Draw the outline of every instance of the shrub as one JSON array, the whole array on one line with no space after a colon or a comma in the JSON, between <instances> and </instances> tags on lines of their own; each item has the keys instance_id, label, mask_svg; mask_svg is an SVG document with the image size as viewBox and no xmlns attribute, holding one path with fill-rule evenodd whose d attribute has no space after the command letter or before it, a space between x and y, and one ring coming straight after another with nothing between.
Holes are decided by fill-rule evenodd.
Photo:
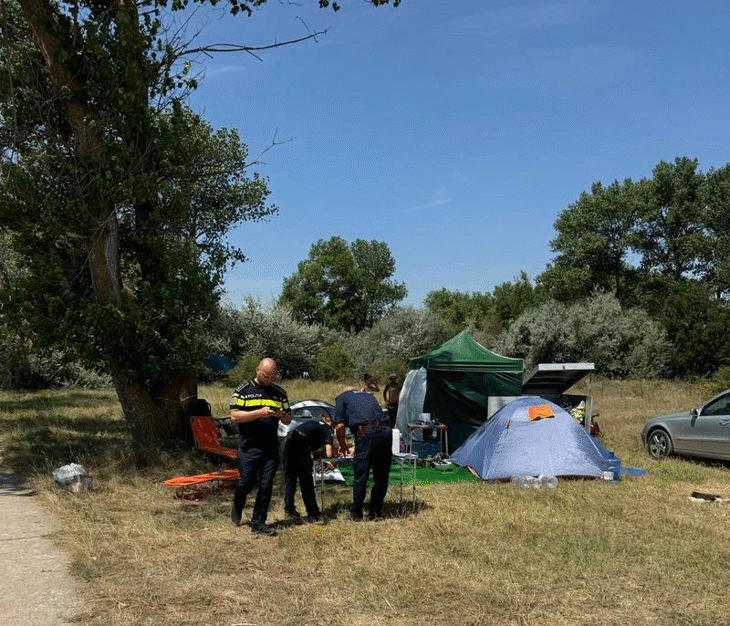
<instances>
[{"instance_id":1,"label":"shrub","mask_svg":"<svg viewBox=\"0 0 730 626\"><path fill-rule=\"evenodd\" d=\"M727 389L730 389L730 366L723 366L716 371L709 379L706 385L708 393L713 395L721 392Z\"/></svg>"},{"instance_id":2,"label":"shrub","mask_svg":"<svg viewBox=\"0 0 730 626\"><path fill-rule=\"evenodd\" d=\"M351 355L358 376L367 371L376 376L385 376L392 371L404 371L408 360L429 351L451 337L454 333L451 325L434 314L409 307L397 307L370 328L345 339L344 346Z\"/></svg>"},{"instance_id":3,"label":"shrub","mask_svg":"<svg viewBox=\"0 0 730 626\"><path fill-rule=\"evenodd\" d=\"M320 346L328 344L336 333L320 326L301 323L295 320L289 308L273 304L266 308L262 307L259 301L248 296L239 309L228 308L223 311L221 317L221 336L225 337L227 343L222 353L228 358L237 359L242 355L257 355L259 359L265 356L273 357L277 362L281 376L285 378L298 377L305 371L312 372L315 368Z\"/></svg>"},{"instance_id":4,"label":"shrub","mask_svg":"<svg viewBox=\"0 0 730 626\"><path fill-rule=\"evenodd\" d=\"M569 305L551 301L520 316L497 341L496 349L503 354L524 358L526 369L542 362L594 362L597 373L614 378L628 377L653 378L660 376L666 369L670 348L664 329L641 309L622 309L619 301L611 294L597 293L587 300Z\"/></svg>"},{"instance_id":5,"label":"shrub","mask_svg":"<svg viewBox=\"0 0 730 626\"><path fill-rule=\"evenodd\" d=\"M243 382L254 378L256 373L256 367L263 357L260 355L250 355L243 355L239 357L235 366L225 374L225 379L227 386L236 387Z\"/></svg>"},{"instance_id":6,"label":"shrub","mask_svg":"<svg viewBox=\"0 0 730 626\"><path fill-rule=\"evenodd\" d=\"M23 339L20 335L8 331L0 342L0 388L13 389L39 389L68 387L87 388L106 388L111 386L111 380L109 376L97 370L83 365L77 361L69 359L67 354L62 351L40 351L34 348L32 341Z\"/></svg>"},{"instance_id":7,"label":"shrub","mask_svg":"<svg viewBox=\"0 0 730 626\"><path fill-rule=\"evenodd\" d=\"M354 376L353 363L350 355L340 343L336 343L324 347L319 351L315 373L316 378L320 380L333 381L341 381Z\"/></svg>"}]
</instances>

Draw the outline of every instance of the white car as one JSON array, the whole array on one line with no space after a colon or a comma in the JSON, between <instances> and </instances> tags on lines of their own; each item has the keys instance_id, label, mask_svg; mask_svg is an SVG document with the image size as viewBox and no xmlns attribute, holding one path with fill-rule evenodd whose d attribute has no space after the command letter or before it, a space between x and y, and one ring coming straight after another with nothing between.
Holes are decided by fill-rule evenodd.
<instances>
[{"instance_id":1,"label":"white car","mask_svg":"<svg viewBox=\"0 0 730 626\"><path fill-rule=\"evenodd\" d=\"M335 413L335 406L326 402L317 400L304 400L291 405L292 420L290 424L286 425L280 422L278 426L278 436L281 438L285 437L291 429L306 421L312 420L319 421L322 415L328 416L333 420Z\"/></svg>"}]
</instances>

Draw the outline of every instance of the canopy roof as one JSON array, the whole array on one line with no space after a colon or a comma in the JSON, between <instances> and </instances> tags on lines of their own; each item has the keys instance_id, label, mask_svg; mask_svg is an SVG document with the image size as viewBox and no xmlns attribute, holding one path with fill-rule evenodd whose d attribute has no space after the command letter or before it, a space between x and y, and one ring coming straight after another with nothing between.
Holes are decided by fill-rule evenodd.
<instances>
[{"instance_id":1,"label":"canopy roof","mask_svg":"<svg viewBox=\"0 0 730 626\"><path fill-rule=\"evenodd\" d=\"M594 363L540 363L530 371L524 372L523 379L522 392L527 395L556 394L561 394L588 375L593 373L595 369Z\"/></svg>"},{"instance_id":2,"label":"canopy roof","mask_svg":"<svg viewBox=\"0 0 730 626\"><path fill-rule=\"evenodd\" d=\"M440 346L428 353L414 358L409 361L409 369L415 369L423 367L429 370L486 372L517 372L521 374L523 370L523 360L501 356L485 348L477 342L464 330Z\"/></svg>"}]
</instances>

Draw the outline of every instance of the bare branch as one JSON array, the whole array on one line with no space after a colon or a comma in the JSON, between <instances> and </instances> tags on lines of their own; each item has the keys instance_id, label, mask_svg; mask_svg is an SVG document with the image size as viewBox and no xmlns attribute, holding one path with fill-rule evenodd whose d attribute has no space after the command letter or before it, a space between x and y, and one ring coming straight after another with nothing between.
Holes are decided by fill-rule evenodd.
<instances>
[{"instance_id":1,"label":"bare branch","mask_svg":"<svg viewBox=\"0 0 730 626\"><path fill-rule=\"evenodd\" d=\"M292 138L285 141L276 142L276 136L278 129L274 132L274 136L272 139L271 144L259 152L259 153L252 161L248 162L244 165L244 169L252 166L261 164L260 157L264 155L268 151L276 146L281 145L288 143L292 141Z\"/></svg>"},{"instance_id":2,"label":"bare branch","mask_svg":"<svg viewBox=\"0 0 730 626\"><path fill-rule=\"evenodd\" d=\"M328 33L328 29L313 32L305 36L298 38L261 46L251 46L231 44L224 43L214 44L187 49L180 52L177 56L183 56L191 54L204 53L204 54L234 52L247 52L258 58L253 52L258 51L267 50L293 44L312 39L316 40L317 36Z\"/></svg>"}]
</instances>

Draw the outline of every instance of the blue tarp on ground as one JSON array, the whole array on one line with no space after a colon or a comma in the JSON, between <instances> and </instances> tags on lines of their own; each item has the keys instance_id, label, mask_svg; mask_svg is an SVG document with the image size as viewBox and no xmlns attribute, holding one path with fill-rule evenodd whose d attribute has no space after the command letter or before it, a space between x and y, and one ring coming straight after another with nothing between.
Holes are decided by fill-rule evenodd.
<instances>
[{"instance_id":1,"label":"blue tarp on ground","mask_svg":"<svg viewBox=\"0 0 730 626\"><path fill-rule=\"evenodd\" d=\"M614 454L596 440L564 410L543 398L532 396L523 396L504 406L476 431L450 456L449 460L461 466L472 468L483 480L508 480L515 475L548 475L568 477L591 477L602 478L604 471L620 472L620 463ZM547 405L554 416L529 420L529 409L531 405Z\"/></svg>"}]
</instances>

